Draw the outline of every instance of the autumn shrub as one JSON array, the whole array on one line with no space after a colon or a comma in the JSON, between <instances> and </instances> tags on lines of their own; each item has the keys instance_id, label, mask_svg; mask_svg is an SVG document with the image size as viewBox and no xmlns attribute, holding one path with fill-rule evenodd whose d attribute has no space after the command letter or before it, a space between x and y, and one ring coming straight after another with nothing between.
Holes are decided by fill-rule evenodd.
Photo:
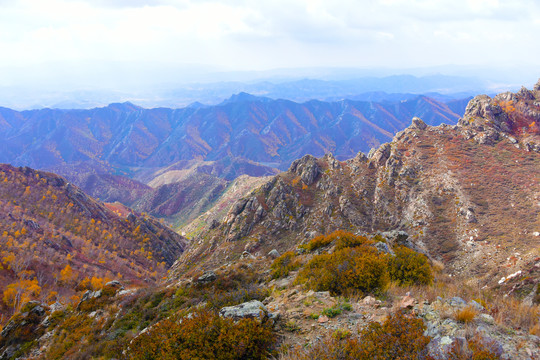
<instances>
[{"instance_id":1,"label":"autumn shrub","mask_svg":"<svg viewBox=\"0 0 540 360\"><path fill-rule=\"evenodd\" d=\"M302 247L309 251L313 251L327 246L333 243L335 244L337 250L349 247L354 247L364 245L370 241L366 237L360 236L341 230L337 230L327 235L322 235L315 237L307 244Z\"/></svg>"},{"instance_id":2,"label":"autumn shrub","mask_svg":"<svg viewBox=\"0 0 540 360\"><path fill-rule=\"evenodd\" d=\"M319 235L310 240L304 247L305 249L309 251L313 251L331 244L334 239L332 237L323 235Z\"/></svg>"},{"instance_id":3,"label":"autumn shrub","mask_svg":"<svg viewBox=\"0 0 540 360\"><path fill-rule=\"evenodd\" d=\"M448 355L448 360L498 360L502 358L502 349L498 343L492 340L483 337L478 335L478 334L467 340L466 346L454 341Z\"/></svg>"},{"instance_id":4,"label":"autumn shrub","mask_svg":"<svg viewBox=\"0 0 540 360\"><path fill-rule=\"evenodd\" d=\"M336 245L335 250L339 250L347 248L351 248L365 245L369 243L369 240L365 237L342 231L336 231L334 236L336 237Z\"/></svg>"},{"instance_id":5,"label":"autumn shrub","mask_svg":"<svg viewBox=\"0 0 540 360\"><path fill-rule=\"evenodd\" d=\"M309 360L313 359L324 360L392 360L396 359L425 360L431 359L428 354L427 346L431 338L423 335L425 326L422 320L405 314L401 311L393 314L382 324L372 322L357 334L352 334L347 331L324 338L317 342L310 348L303 348L297 347L285 351L281 356L281 360Z\"/></svg>"},{"instance_id":6,"label":"autumn shrub","mask_svg":"<svg viewBox=\"0 0 540 360\"><path fill-rule=\"evenodd\" d=\"M152 327L146 332L133 339L127 350L130 359L136 360L195 359L221 359L225 360L242 359L267 359L275 343L276 338L269 320L243 319L236 322L231 319L221 317L213 312L206 310L198 310L190 316L177 321L171 318L166 319Z\"/></svg>"},{"instance_id":7,"label":"autumn shrub","mask_svg":"<svg viewBox=\"0 0 540 360\"><path fill-rule=\"evenodd\" d=\"M307 287L316 291L329 291L333 294L342 294L351 291L371 292L384 289L388 283L387 266L387 261L385 255L379 254L377 250L371 247L358 247L356 248L338 250L331 254L325 254L317 255L300 270L296 282L305 284Z\"/></svg>"},{"instance_id":8,"label":"autumn shrub","mask_svg":"<svg viewBox=\"0 0 540 360\"><path fill-rule=\"evenodd\" d=\"M419 285L427 285L433 283L433 275L431 267L426 256L405 247L401 246L395 249L395 256L390 258L388 265L388 269L391 280L396 281L400 286Z\"/></svg>"},{"instance_id":9,"label":"autumn shrub","mask_svg":"<svg viewBox=\"0 0 540 360\"><path fill-rule=\"evenodd\" d=\"M72 313L66 316L56 329L53 339L55 343L55 346L49 348L45 358L50 359L72 358L80 351L82 347L90 342L97 342L96 338L96 334L102 330L99 326L103 323L98 321L95 325L94 323L94 319L88 316L76 313ZM80 340L85 339L84 343Z\"/></svg>"},{"instance_id":10,"label":"autumn shrub","mask_svg":"<svg viewBox=\"0 0 540 360\"><path fill-rule=\"evenodd\" d=\"M288 251L283 254L274 260L271 266L272 272L272 277L275 279L287 276L290 272L295 270L299 268L302 264L293 251Z\"/></svg>"},{"instance_id":11,"label":"autumn shrub","mask_svg":"<svg viewBox=\"0 0 540 360\"><path fill-rule=\"evenodd\" d=\"M400 311L393 314L382 324L375 322L371 322L365 329L361 331L359 338L352 338L348 340L345 349L348 359L369 359L373 360L394 359L425 359L427 354L427 346L431 339L423 334L425 326L422 320L405 314L404 312Z\"/></svg>"}]
</instances>

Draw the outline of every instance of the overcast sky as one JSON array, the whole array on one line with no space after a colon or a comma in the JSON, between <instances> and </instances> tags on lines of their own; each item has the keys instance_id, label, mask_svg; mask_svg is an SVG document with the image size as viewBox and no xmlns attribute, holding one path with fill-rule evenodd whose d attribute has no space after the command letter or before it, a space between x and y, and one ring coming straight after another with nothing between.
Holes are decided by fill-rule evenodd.
<instances>
[{"instance_id":1,"label":"overcast sky","mask_svg":"<svg viewBox=\"0 0 540 360\"><path fill-rule=\"evenodd\" d=\"M538 37L540 33L540 2L536 0L261 0L232 0L226 1L196 0L92 0L71 1L61 0L0 0L0 86L57 81L61 84L69 82L114 87L115 82L138 84L152 78L156 81L166 81L164 73L173 69L188 69L185 79L195 80L200 68L228 71L261 70L282 68L329 67L377 67L406 68L445 65L472 65L540 69L540 49Z\"/></svg>"}]
</instances>

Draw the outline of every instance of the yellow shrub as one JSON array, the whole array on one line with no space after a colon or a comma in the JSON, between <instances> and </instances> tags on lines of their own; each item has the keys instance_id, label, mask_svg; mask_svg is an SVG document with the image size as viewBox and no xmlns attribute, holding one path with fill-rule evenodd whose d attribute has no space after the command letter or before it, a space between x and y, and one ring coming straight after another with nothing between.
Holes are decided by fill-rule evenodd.
<instances>
[{"instance_id":1,"label":"yellow shrub","mask_svg":"<svg viewBox=\"0 0 540 360\"><path fill-rule=\"evenodd\" d=\"M378 290L384 289L388 283L388 277L386 268L387 264L386 257L378 253L376 249L369 247L358 247L356 248L338 250L331 254L323 254L315 256L300 272L297 278L297 282L304 283L307 287L317 291L329 291L333 294L340 294L354 290L365 292L372 292Z\"/></svg>"},{"instance_id":2,"label":"yellow shrub","mask_svg":"<svg viewBox=\"0 0 540 360\"><path fill-rule=\"evenodd\" d=\"M190 318L184 317L181 322L170 319L166 319L151 328L145 333L135 338L129 346L129 358L134 360L143 359L147 360L156 359L221 359L225 360L242 359L267 359L270 351L274 344L276 338L270 323L266 320L260 321L252 319L244 319L236 322L231 319L223 318L206 310L198 310Z\"/></svg>"},{"instance_id":3,"label":"yellow shrub","mask_svg":"<svg viewBox=\"0 0 540 360\"><path fill-rule=\"evenodd\" d=\"M326 235L321 235L314 238L304 247L309 251L312 251L317 249L323 247L327 246L334 242L336 246L336 250L343 249L343 248L360 246L369 243L369 240L365 237L356 235L342 230L338 230Z\"/></svg>"},{"instance_id":4,"label":"yellow shrub","mask_svg":"<svg viewBox=\"0 0 540 360\"><path fill-rule=\"evenodd\" d=\"M433 280L433 276L431 267L426 256L402 246L395 249L395 257L392 257L389 261L389 273L391 280L398 282L398 284L402 286L418 284L430 284Z\"/></svg>"},{"instance_id":5,"label":"yellow shrub","mask_svg":"<svg viewBox=\"0 0 540 360\"><path fill-rule=\"evenodd\" d=\"M279 278L287 276L291 271L298 269L301 265L300 259L297 259L295 253L291 251L288 251L283 254L274 260L271 266L272 272L272 278Z\"/></svg>"},{"instance_id":6,"label":"yellow shrub","mask_svg":"<svg viewBox=\"0 0 540 360\"><path fill-rule=\"evenodd\" d=\"M458 322L467 323L468 323L472 322L477 314L477 311L473 308L469 306L468 306L456 312L455 317L455 318Z\"/></svg>"}]
</instances>

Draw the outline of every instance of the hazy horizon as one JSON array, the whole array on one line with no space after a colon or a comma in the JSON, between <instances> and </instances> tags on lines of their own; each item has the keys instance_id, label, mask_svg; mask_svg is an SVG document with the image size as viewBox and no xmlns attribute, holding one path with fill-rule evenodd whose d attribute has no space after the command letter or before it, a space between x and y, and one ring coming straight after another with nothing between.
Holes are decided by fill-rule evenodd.
<instances>
[{"instance_id":1,"label":"hazy horizon","mask_svg":"<svg viewBox=\"0 0 540 360\"><path fill-rule=\"evenodd\" d=\"M238 0L219 1L169 0L54 0L45 2L36 0L0 0L0 44L3 53L0 59L0 105L22 108L48 106L67 101L79 91L83 103L85 94L100 94L112 101L122 98L136 99L141 96L148 100L148 94L187 88L194 84L270 81L277 83L302 79L341 80L371 76L380 77L403 74L460 76L483 81L488 89L507 89L534 84L540 75L540 50L536 45L536 34L540 33L540 4L532 0L501 1L497 0L388 0L366 1L338 0L332 2L319 0L258 1Z\"/></svg>"}]
</instances>

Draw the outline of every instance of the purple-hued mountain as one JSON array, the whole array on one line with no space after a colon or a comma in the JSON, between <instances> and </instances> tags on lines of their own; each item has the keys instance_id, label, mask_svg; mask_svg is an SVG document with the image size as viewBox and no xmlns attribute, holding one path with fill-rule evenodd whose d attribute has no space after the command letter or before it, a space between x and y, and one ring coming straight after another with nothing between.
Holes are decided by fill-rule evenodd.
<instances>
[{"instance_id":1,"label":"purple-hued mountain","mask_svg":"<svg viewBox=\"0 0 540 360\"><path fill-rule=\"evenodd\" d=\"M346 100L334 102L311 101L300 103L284 100L276 100L240 93L216 106L192 106L180 109L161 108L145 109L129 103L115 103L106 107L82 110L43 109L20 112L0 107L0 162L29 166L42 169L54 169L61 174L64 167L85 166L101 172L132 174L142 168L159 168L187 160L224 161L233 162L237 159L254 164L282 169L286 169L292 161L306 154L320 156L331 151L339 160L353 157L360 151L365 152L391 139L395 133L408 126L413 116L420 116L429 126L444 123L455 124L464 110L467 101L455 101L444 103L425 96L393 102L380 102ZM243 166L244 171L265 172L259 168ZM229 170L228 177L233 178L239 175Z\"/></svg>"}]
</instances>

